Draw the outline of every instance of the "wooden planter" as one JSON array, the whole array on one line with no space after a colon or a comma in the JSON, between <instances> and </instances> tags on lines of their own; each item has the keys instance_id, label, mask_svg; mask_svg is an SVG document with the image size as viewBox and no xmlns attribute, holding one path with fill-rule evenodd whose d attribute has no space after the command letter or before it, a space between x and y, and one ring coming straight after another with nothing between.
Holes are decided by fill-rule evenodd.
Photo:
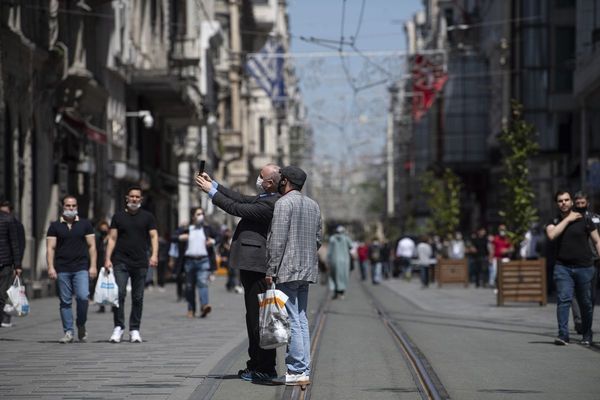
<instances>
[{"instance_id":1,"label":"wooden planter","mask_svg":"<svg viewBox=\"0 0 600 400\"><path fill-rule=\"evenodd\" d=\"M468 264L466 259L439 259L435 268L435 278L439 288L444 284L457 283L462 284L467 288L469 284Z\"/></svg>"},{"instance_id":2,"label":"wooden planter","mask_svg":"<svg viewBox=\"0 0 600 400\"><path fill-rule=\"evenodd\" d=\"M541 306L547 305L547 285L546 276L545 259L539 259L535 260L515 260L504 263L500 262L498 268L498 282L497 305L502 306L506 301L515 302L537 302Z\"/></svg>"}]
</instances>

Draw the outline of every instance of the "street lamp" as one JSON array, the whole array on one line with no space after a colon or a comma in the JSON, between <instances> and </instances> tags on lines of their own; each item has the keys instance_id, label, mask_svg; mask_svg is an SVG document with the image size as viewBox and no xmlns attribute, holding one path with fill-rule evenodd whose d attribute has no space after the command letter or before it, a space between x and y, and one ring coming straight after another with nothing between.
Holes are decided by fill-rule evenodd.
<instances>
[{"instance_id":1,"label":"street lamp","mask_svg":"<svg viewBox=\"0 0 600 400\"><path fill-rule=\"evenodd\" d=\"M133 117L142 118L143 123L146 128L152 128L154 124L154 119L150 111L148 110L139 110L141 111L130 112L126 112L126 117Z\"/></svg>"}]
</instances>

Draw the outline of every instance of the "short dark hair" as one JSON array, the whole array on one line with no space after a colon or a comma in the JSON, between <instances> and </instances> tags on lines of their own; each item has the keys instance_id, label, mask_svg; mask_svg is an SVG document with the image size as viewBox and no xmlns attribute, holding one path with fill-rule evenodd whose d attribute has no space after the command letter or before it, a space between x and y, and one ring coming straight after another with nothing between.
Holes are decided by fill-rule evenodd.
<instances>
[{"instance_id":1,"label":"short dark hair","mask_svg":"<svg viewBox=\"0 0 600 400\"><path fill-rule=\"evenodd\" d=\"M588 199L588 194L583 191L580 190L580 191L575 192L573 196L573 200L582 199Z\"/></svg>"},{"instance_id":2,"label":"short dark hair","mask_svg":"<svg viewBox=\"0 0 600 400\"><path fill-rule=\"evenodd\" d=\"M202 207L198 206L199 207L193 207L191 210L190 216L193 217L195 213L199 210L202 210L204 213L204 209Z\"/></svg>"},{"instance_id":3,"label":"short dark hair","mask_svg":"<svg viewBox=\"0 0 600 400\"><path fill-rule=\"evenodd\" d=\"M566 193L567 195L568 193L571 198L570 192L565 190L560 189L555 193L554 198L555 202L558 201L558 197Z\"/></svg>"},{"instance_id":4,"label":"short dark hair","mask_svg":"<svg viewBox=\"0 0 600 400\"><path fill-rule=\"evenodd\" d=\"M144 193L143 192L142 188L138 185L133 185L128 188L126 194L127 192L127 196L128 195L134 190L140 191L140 193Z\"/></svg>"},{"instance_id":5,"label":"short dark hair","mask_svg":"<svg viewBox=\"0 0 600 400\"><path fill-rule=\"evenodd\" d=\"M70 199L74 199L77 203L77 199L74 195L68 194L64 196L61 201L61 204L64 206L66 200L72 198Z\"/></svg>"}]
</instances>

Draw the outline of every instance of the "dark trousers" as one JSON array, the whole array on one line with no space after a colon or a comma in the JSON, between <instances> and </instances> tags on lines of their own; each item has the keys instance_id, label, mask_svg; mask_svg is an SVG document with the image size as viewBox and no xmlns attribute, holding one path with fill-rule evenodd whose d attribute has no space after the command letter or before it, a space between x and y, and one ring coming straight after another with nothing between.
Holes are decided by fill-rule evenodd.
<instances>
[{"instance_id":1,"label":"dark trousers","mask_svg":"<svg viewBox=\"0 0 600 400\"><path fill-rule=\"evenodd\" d=\"M125 304L127 280L131 277L131 295L132 299L131 304L131 309L129 321L129 330L140 330L143 307L143 303L145 280L148 268L140 268L130 267L124 264L117 264L112 267L114 272L119 294L119 307L112 307L113 311L114 327L119 326L124 329L125 327L125 313L124 308Z\"/></svg>"},{"instance_id":2,"label":"dark trousers","mask_svg":"<svg viewBox=\"0 0 600 400\"><path fill-rule=\"evenodd\" d=\"M10 316L5 314L3 310L6 303L8 299L7 291L13 283L14 279L14 269L10 266L0 267L0 322L10 322Z\"/></svg>"},{"instance_id":3,"label":"dark trousers","mask_svg":"<svg viewBox=\"0 0 600 400\"><path fill-rule=\"evenodd\" d=\"M276 349L267 350L260 348L259 323L259 311L258 294L263 293L267 290L267 286L264 280L266 274L258 272L244 270L240 270L240 279L244 289L244 299L246 310L246 322L249 344L248 350L249 358L247 362L247 368L258 372L275 373Z\"/></svg>"}]
</instances>

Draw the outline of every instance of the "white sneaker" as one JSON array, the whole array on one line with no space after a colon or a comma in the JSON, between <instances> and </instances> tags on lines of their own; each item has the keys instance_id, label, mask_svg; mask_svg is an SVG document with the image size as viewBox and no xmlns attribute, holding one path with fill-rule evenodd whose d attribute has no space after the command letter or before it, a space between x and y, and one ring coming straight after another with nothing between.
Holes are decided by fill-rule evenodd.
<instances>
[{"instance_id":1,"label":"white sneaker","mask_svg":"<svg viewBox=\"0 0 600 400\"><path fill-rule=\"evenodd\" d=\"M109 342L114 343L120 343L121 339L123 335L123 330L120 326L116 326L118 327L115 327L111 336L109 340Z\"/></svg>"},{"instance_id":2,"label":"white sneaker","mask_svg":"<svg viewBox=\"0 0 600 400\"><path fill-rule=\"evenodd\" d=\"M130 342L133 343L142 343L142 339L139 331L137 330L134 330L130 331Z\"/></svg>"},{"instance_id":3,"label":"white sneaker","mask_svg":"<svg viewBox=\"0 0 600 400\"><path fill-rule=\"evenodd\" d=\"M310 383L309 377L304 372L300 374L293 374L287 373L283 376L276 378L272 380L273 383L289 385L305 385Z\"/></svg>"},{"instance_id":4,"label":"white sneaker","mask_svg":"<svg viewBox=\"0 0 600 400\"><path fill-rule=\"evenodd\" d=\"M59 338L59 343L64 344L68 343L72 343L74 341L74 337L72 332L71 331L67 331L64 336L60 339Z\"/></svg>"}]
</instances>

